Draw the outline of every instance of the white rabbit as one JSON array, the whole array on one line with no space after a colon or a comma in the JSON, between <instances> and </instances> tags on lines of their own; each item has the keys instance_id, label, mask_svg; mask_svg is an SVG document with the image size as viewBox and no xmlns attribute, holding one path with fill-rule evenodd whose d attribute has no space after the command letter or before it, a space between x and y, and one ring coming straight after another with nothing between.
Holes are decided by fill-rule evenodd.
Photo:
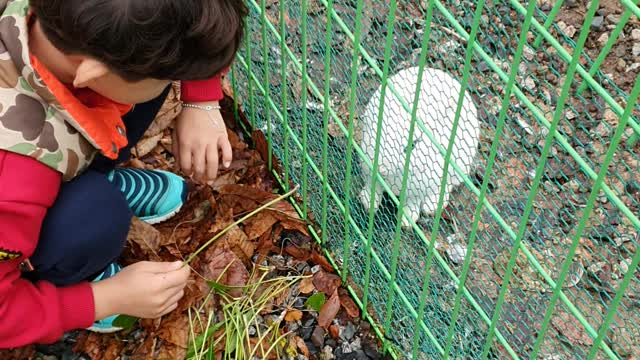
<instances>
[{"instance_id":1,"label":"white rabbit","mask_svg":"<svg viewBox=\"0 0 640 360\"><path fill-rule=\"evenodd\" d=\"M444 157L430 139L418 126L418 120L414 131L414 144L411 156L404 214L414 221L418 221L421 210L424 215L435 213L437 205L444 166ZM453 125L461 87L459 82L443 71L425 67L423 74L417 111L417 117L439 142L446 151ZM411 118L411 113L406 110L387 86L382 122L379 161L379 173L397 197L401 188ZM470 172L476 156L480 129L476 108L467 90L464 98L451 157L466 175ZM373 163L375 151L375 143L381 90L379 87L369 101L364 112L360 117L362 129L361 146L366 157ZM419 67L413 67L402 70L390 77L389 81L412 110L418 78ZM370 203L372 170L361 161L365 186L358 197L367 210ZM453 168L449 166L446 191L444 197L444 207L448 203L450 190L463 181ZM378 208L383 191L378 180L374 203L375 209ZM410 227L410 222L403 217L402 227Z\"/></svg>"}]
</instances>

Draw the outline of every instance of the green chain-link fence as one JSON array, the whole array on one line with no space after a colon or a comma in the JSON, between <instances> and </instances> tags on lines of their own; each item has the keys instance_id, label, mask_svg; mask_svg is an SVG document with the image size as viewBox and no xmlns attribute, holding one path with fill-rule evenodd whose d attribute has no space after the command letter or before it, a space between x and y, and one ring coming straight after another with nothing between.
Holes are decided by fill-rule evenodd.
<instances>
[{"instance_id":1,"label":"green chain-link fence","mask_svg":"<svg viewBox=\"0 0 640 360\"><path fill-rule=\"evenodd\" d=\"M608 63L622 57L640 62L639 54L627 54L640 27L640 11L634 0L572 1L572 9L561 1L520 3L516 0L299 0L247 0L251 11L246 42L231 73L236 99L256 129L263 130L269 141L269 149L283 164L278 174L284 186L301 185L299 211L315 223L318 237L390 351L400 358L527 358L560 359L627 358L640 354L640 289L638 239L640 228L640 157L637 64L611 76ZM559 19L569 9L579 16L574 27ZM378 186L383 192L379 206L368 202ZM602 9L613 6L617 10L603 20ZM594 33L607 32L594 43Z\"/></svg>"}]
</instances>

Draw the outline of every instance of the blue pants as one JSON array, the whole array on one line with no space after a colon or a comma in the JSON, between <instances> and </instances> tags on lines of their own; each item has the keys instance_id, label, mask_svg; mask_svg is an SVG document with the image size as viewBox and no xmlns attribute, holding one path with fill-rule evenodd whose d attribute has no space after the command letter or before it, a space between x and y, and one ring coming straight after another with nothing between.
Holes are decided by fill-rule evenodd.
<instances>
[{"instance_id":1,"label":"blue pants","mask_svg":"<svg viewBox=\"0 0 640 360\"><path fill-rule=\"evenodd\" d=\"M45 280L60 286L65 286L94 278L121 255L126 242L132 214L124 196L116 187L107 180L106 174L118 164L127 160L130 156L131 147L139 141L158 113L169 91L168 87L163 94L150 102L136 105L132 111L123 117L127 129L128 147L122 150L117 160L111 160L99 155L87 171L73 180L63 184L54 205L49 210L44 220L36 250L30 260L35 270L25 275L32 280Z\"/></svg>"}]
</instances>

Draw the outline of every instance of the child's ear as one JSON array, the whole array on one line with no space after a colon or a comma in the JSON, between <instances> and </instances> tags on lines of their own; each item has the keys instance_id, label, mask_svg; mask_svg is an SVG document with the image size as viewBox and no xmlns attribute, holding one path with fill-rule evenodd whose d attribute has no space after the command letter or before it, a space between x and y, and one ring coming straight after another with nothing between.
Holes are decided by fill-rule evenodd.
<instances>
[{"instance_id":1,"label":"child's ear","mask_svg":"<svg viewBox=\"0 0 640 360\"><path fill-rule=\"evenodd\" d=\"M108 74L110 69L103 63L93 59L89 58L83 58L76 69L75 77L73 83L74 87L79 88L83 88L88 87L91 82L100 78Z\"/></svg>"}]
</instances>

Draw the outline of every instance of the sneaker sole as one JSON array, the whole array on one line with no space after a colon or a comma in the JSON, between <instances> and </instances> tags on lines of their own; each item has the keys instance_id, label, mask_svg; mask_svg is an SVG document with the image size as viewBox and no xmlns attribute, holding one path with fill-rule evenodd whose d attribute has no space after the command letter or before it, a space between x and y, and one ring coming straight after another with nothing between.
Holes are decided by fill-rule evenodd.
<instances>
[{"instance_id":1,"label":"sneaker sole","mask_svg":"<svg viewBox=\"0 0 640 360\"><path fill-rule=\"evenodd\" d=\"M111 328L103 328L92 326L86 329L87 330L93 332L104 334L108 334L118 332L124 329L115 327Z\"/></svg>"},{"instance_id":2,"label":"sneaker sole","mask_svg":"<svg viewBox=\"0 0 640 360\"><path fill-rule=\"evenodd\" d=\"M167 213L161 216L141 218L140 219L151 225L163 222L171 218L177 214L180 211L184 204L180 204L179 206Z\"/></svg>"}]
</instances>

